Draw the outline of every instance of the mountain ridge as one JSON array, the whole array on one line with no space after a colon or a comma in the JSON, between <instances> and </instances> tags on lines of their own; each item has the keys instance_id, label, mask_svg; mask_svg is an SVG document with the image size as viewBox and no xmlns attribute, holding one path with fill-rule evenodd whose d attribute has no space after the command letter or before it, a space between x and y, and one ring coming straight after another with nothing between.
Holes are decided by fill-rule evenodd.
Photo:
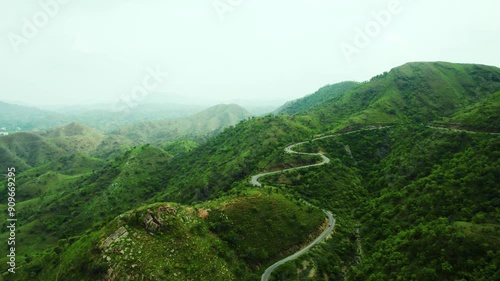
<instances>
[{"instance_id":1,"label":"mountain ridge","mask_svg":"<svg viewBox=\"0 0 500 281\"><path fill-rule=\"evenodd\" d=\"M290 228L272 229L276 222L294 221L281 203L304 200L320 208L332 211L338 223L332 238L316 246L307 254L278 268L272 276L286 280L315 280L326 278L340 280L439 280L472 279L485 280L495 276L499 229L497 220L500 161L500 141L496 135L434 128L435 123L456 124L500 132L494 122L487 128L483 128L485 122L498 119L497 103L500 72L497 67L465 64L437 63L409 63L373 77L370 81L357 83L345 91L328 91L331 86L323 87L316 99L313 95L301 100L293 112L261 117L251 117L212 135L198 145L183 141L169 142L178 154L172 155L155 146L143 144L116 156L108 156L106 164L87 157L78 157L79 161L95 167L93 172L78 166L52 171L46 167L34 168L18 177L30 177L25 186L30 193L30 199L19 204L23 221L30 223L21 230L29 257L19 257L24 262L22 270L37 276L56 276L58 259L68 260L72 267L62 275L75 279L90 273L94 279L105 279L115 259L125 256L115 252L108 262L88 238L94 238L98 245L116 230L113 220L128 210L144 215L159 202L171 202L208 211L209 226L224 242L225 252L233 251L242 260L260 260L249 267L233 265L234 275L241 280L255 280L269 264L283 257L284 253L268 257L270 244L260 244L282 234L290 241L303 237ZM265 171L275 171L317 163L318 152L332 160L325 165L271 175L261 180L264 187L256 190L249 185L250 176ZM183 268L180 276L191 276L187 266L198 257L187 255L166 273L160 265L149 273L164 277ZM299 142L304 144L294 150L312 155L286 154L282 149ZM117 274L137 273L133 263L127 264ZM48 242L43 243L33 234L44 230ZM267 208L276 213L275 219L269 221L263 211ZM185 237L186 232L177 229L167 235ZM249 201L247 197L270 200L265 203ZM345 132L328 138L318 139L332 132ZM243 200L237 208L229 208L234 201ZM276 194L284 200L278 205L273 198ZM78 247L91 254L78 255ZM47 192L40 195L36 183ZM374 130L352 131L357 128L370 128ZM301 223L293 229L306 229ZM102 229L111 231L100 237ZM210 254L222 252L215 247ZM74 123L76 133L82 128Z\"/></svg>"}]
</instances>

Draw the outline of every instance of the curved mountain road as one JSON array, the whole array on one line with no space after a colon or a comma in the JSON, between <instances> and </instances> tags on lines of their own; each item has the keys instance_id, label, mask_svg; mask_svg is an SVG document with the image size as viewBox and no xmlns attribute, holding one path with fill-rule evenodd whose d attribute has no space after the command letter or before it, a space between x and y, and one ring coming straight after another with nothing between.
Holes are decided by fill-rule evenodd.
<instances>
[{"instance_id":1,"label":"curved mountain road","mask_svg":"<svg viewBox=\"0 0 500 281\"><path fill-rule=\"evenodd\" d=\"M261 278L261 281L267 281L274 270L281 265L289 261L297 258L308 251L313 247L324 240L333 230L336 221L331 212L324 210L323 211L329 219L329 227L309 245L295 253L279 261L267 268ZM275 171L262 173L252 176L250 181L252 185L262 187L262 185L259 181L260 178L267 176L278 174L284 172L291 171L324 165L330 162L330 159L321 153L309 153L297 152L293 150L294 147L308 143L309 141L304 141L287 146L284 150L287 153L305 155L315 155L322 158L322 162L315 164L301 166ZM382 126L378 127L373 127L347 132L328 135L316 138L311 140L314 141L347 134L352 134L357 132L387 128L393 126ZM446 128L427 125L429 128L441 130L451 130L459 132L478 133L473 131L463 130L455 130ZM500 133L485 133L492 135L500 135Z\"/></svg>"},{"instance_id":2,"label":"curved mountain road","mask_svg":"<svg viewBox=\"0 0 500 281\"><path fill-rule=\"evenodd\" d=\"M262 185L259 181L258 182L259 178L284 172L302 169L308 168L316 166L320 166L326 164L330 162L330 159L320 153L303 153L295 152L290 150L286 150L298 144L293 144L295 145L290 146L285 149L288 154L289 153L292 153L304 155L317 155L321 157L323 161L320 163L290 168L277 171L262 173L251 177L251 184L255 186L262 187Z\"/></svg>"},{"instance_id":3,"label":"curved mountain road","mask_svg":"<svg viewBox=\"0 0 500 281\"><path fill-rule=\"evenodd\" d=\"M266 269L261 278L261 281L268 281L271 274L276 268L285 263L289 261L297 258L308 251L313 247L324 240L334 229L336 221L331 212L324 210L323 211L327 216L329 220L328 228L323 231L315 240L304 248L287 257L283 259L278 261ZM301 166L277 171L262 173L251 177L251 184L255 186L262 187L262 185L259 181L258 182L259 178L284 172L324 165L330 162L330 159L324 155L320 153L309 153L297 152L292 149L295 147L307 143L307 142L301 142L287 146L285 149L286 154L287 153L305 155L314 155L318 156L322 158L322 162L315 164ZM337 136L335 135L330 135L322 137L311 140L313 141L330 137Z\"/></svg>"},{"instance_id":4,"label":"curved mountain road","mask_svg":"<svg viewBox=\"0 0 500 281\"><path fill-rule=\"evenodd\" d=\"M304 155L314 155L318 156L322 158L322 162L320 163L290 168L276 171L262 173L252 176L250 181L252 185L262 187L262 184L258 180L263 177L278 174L284 172L292 171L302 169L318 166L324 165L330 162L330 159L324 155L320 153L309 153L297 152L293 150L294 147L302 145L307 143L310 141L305 141L297 143L288 146L284 149L286 153ZM342 133L327 135L320 137L312 139L311 142L341 135L352 134L361 131L373 130L386 128L391 126L382 126L380 127L376 127L363 129Z\"/></svg>"},{"instance_id":5,"label":"curved mountain road","mask_svg":"<svg viewBox=\"0 0 500 281\"><path fill-rule=\"evenodd\" d=\"M267 281L274 270L281 265L287 262L297 258L308 251L317 244L323 241L334 229L336 220L333 216L329 211L323 210L328 217L330 222L328 228L324 231L310 244L304 248L293 254L275 263L266 269L264 273L261 278L261 281Z\"/></svg>"}]
</instances>

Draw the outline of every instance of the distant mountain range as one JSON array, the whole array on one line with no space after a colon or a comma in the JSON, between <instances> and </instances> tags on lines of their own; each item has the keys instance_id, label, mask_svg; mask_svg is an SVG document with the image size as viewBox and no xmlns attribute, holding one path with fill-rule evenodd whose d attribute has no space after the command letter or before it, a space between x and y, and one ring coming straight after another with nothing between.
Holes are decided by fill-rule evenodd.
<instances>
[{"instance_id":1,"label":"distant mountain range","mask_svg":"<svg viewBox=\"0 0 500 281\"><path fill-rule=\"evenodd\" d=\"M5 128L5 131L9 132L22 131L28 131L40 129L45 129L63 125L68 123L68 119L63 115L39 109L34 107L30 107L6 103L0 101L0 128Z\"/></svg>"},{"instance_id":2,"label":"distant mountain range","mask_svg":"<svg viewBox=\"0 0 500 281\"><path fill-rule=\"evenodd\" d=\"M238 105L232 104L230 105L218 105L207 109L192 116L173 120L157 121L149 121L139 122L129 125L122 126L115 130L111 131L111 134L124 136L132 140L136 143L147 143L158 144L184 137L191 137L204 136L208 134L217 133L229 126L235 125L239 122L252 116L248 111Z\"/></svg>"},{"instance_id":3,"label":"distant mountain range","mask_svg":"<svg viewBox=\"0 0 500 281\"><path fill-rule=\"evenodd\" d=\"M13 280L212 280L259 280L265 269L314 241L329 224L321 210L331 210L336 220L334 232L304 255L277 268L271 276L277 280L498 280L500 171L500 67L440 62L415 62L396 67L365 82L344 82L322 87L315 93L285 104L273 114L255 117L238 105L219 105L190 116L171 120L146 120L114 124L103 116L104 123L94 128L79 122L70 122L54 127L63 115L13 106L9 110L33 111L44 122L39 122L33 117L12 117L11 126L23 125L42 131L20 132L0 137L0 166L17 168L19 226L16 239L22 242L22 255L18 255L19 269L14 276L6 272L8 256L0 257L4 279ZM262 188L250 185L251 176L270 171L277 172L261 179ZM6 208L8 190L0 188L0 204ZM0 240L7 241L10 232L5 226L0 233ZM332 160L324 165L310 165L321 162L318 152ZM289 154L284 149L292 144L299 154ZM0 219L6 219L7 212L0 212ZM2 177L0 185L8 185Z\"/></svg>"},{"instance_id":4,"label":"distant mountain range","mask_svg":"<svg viewBox=\"0 0 500 281\"><path fill-rule=\"evenodd\" d=\"M43 130L68 124L72 122L78 122L105 132L113 131L122 126L130 126L135 123L140 122L169 120L184 119L209 109L205 106L161 103L159 104L143 104L126 111L114 112L112 106L106 105L53 107L49 110L26 106L0 102L0 132L9 132ZM260 114L264 111L260 109L255 108L255 112ZM272 108L268 107L265 112L271 112Z\"/></svg>"},{"instance_id":5,"label":"distant mountain range","mask_svg":"<svg viewBox=\"0 0 500 281\"><path fill-rule=\"evenodd\" d=\"M217 105L189 117L167 121L153 121L141 122L130 125L117 126L117 129L109 133L103 132L76 122L70 124L41 131L11 133L7 136L0 136L0 165L14 164L20 169L26 169L50 162L69 153L80 153L99 158L108 158L113 155L121 154L133 146L148 143L158 145L168 145L172 140L187 139L201 141L229 126L232 126L245 119L251 117L250 113L238 105ZM13 110L20 110L28 116L33 109L33 116L47 116L43 121L36 122L37 118L30 119L26 116L27 124L41 128L64 121L60 115L40 110L19 106L3 104L4 107ZM61 117L52 123L46 121L53 117ZM10 124L20 121L14 117Z\"/></svg>"}]
</instances>

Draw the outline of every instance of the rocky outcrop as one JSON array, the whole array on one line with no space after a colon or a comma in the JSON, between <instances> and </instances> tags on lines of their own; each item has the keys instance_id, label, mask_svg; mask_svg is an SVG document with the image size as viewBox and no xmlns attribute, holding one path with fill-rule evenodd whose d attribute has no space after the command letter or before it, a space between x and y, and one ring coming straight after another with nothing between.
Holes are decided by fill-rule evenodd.
<instances>
[{"instance_id":1,"label":"rocky outcrop","mask_svg":"<svg viewBox=\"0 0 500 281\"><path fill-rule=\"evenodd\" d=\"M142 221L144 226L149 233L154 233L167 230L168 222L168 215L176 215L176 209L170 206L161 206L152 210L148 208L147 212L143 213L141 221Z\"/></svg>"}]
</instances>

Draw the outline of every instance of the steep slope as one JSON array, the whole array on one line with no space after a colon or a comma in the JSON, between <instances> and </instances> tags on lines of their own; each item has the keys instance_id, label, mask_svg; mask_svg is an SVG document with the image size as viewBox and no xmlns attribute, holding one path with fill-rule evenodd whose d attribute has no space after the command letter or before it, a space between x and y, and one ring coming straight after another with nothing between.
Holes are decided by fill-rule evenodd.
<instances>
[{"instance_id":1,"label":"steep slope","mask_svg":"<svg viewBox=\"0 0 500 281\"><path fill-rule=\"evenodd\" d=\"M280 194L267 195L255 191L248 195L226 198L193 207L184 206L174 203L157 203L124 213L96 232L84 235L76 241L65 240L67 248L61 254L61 266L52 266L55 257L48 255L40 259L36 259L20 270L15 280L22 280L30 273L39 280L55 280L57 276L77 280L121 280L125 278L160 280L255 280L256 276L250 272L255 265L266 261L270 255L275 255L290 248L296 243L307 242L309 234L319 231L325 219L321 211L313 208L299 205ZM270 236L263 240L261 235L265 230L275 232L277 237ZM241 248L234 248L235 238L241 241ZM265 219L275 223L263 224L259 222Z\"/></svg>"},{"instance_id":2,"label":"steep slope","mask_svg":"<svg viewBox=\"0 0 500 281\"><path fill-rule=\"evenodd\" d=\"M488 131L493 131L500 129L500 117L498 113L500 110L500 92L493 93L494 94L455 113L450 117L436 123L441 125L450 126L461 128L465 128Z\"/></svg>"},{"instance_id":3,"label":"steep slope","mask_svg":"<svg viewBox=\"0 0 500 281\"><path fill-rule=\"evenodd\" d=\"M9 135L0 137L0 153L2 157L0 159L0 165L4 167L9 167L13 165L21 171L52 161L62 156L66 153L65 150L39 135L35 133L16 133Z\"/></svg>"},{"instance_id":4,"label":"steep slope","mask_svg":"<svg viewBox=\"0 0 500 281\"><path fill-rule=\"evenodd\" d=\"M324 274L332 277L350 280L449 280L467 279L482 280L495 280L498 274L495 265L500 244L497 238L500 233L497 217L498 210L500 162L498 156L500 149L500 140L499 136L483 133L469 133L435 129L422 126L398 126L339 135L303 145L303 151L321 151L331 158L337 158L331 165L315 171L305 170L263 178L267 185L283 184L313 200L329 205L338 212L337 217L341 224L351 227L338 230L344 232L340 242L345 251L338 251L338 245L328 243L321 248L314 250L313 258L303 258L276 273L282 279L296 279L315 280ZM330 267L326 261L337 260L338 265ZM357 192L351 187L357 180ZM315 275L307 277L314 269ZM303 268L299 273L296 268Z\"/></svg>"},{"instance_id":5,"label":"steep slope","mask_svg":"<svg viewBox=\"0 0 500 281\"><path fill-rule=\"evenodd\" d=\"M237 126L228 128L207 143L200 146L189 153L175 159L165 171L168 179L168 188L157 195L157 201L168 201L191 202L215 198L228 191L233 187L240 185L249 176L263 170L271 170L283 168L283 163L302 163L307 162L293 155L285 155L280 148L297 140L303 139L314 135L314 122L309 118L290 118L283 116L270 115L260 118L254 118L241 122Z\"/></svg>"},{"instance_id":6,"label":"steep slope","mask_svg":"<svg viewBox=\"0 0 500 281\"><path fill-rule=\"evenodd\" d=\"M0 137L0 164L5 167L14 165L20 171L25 171L30 168L49 163L64 156L69 157L76 154L82 154L102 158L107 158L120 155L132 147L132 142L124 137L116 136L108 136L97 130L82 125L78 123L71 123L67 125L50 129L44 132L14 133L7 136Z\"/></svg>"},{"instance_id":7,"label":"steep slope","mask_svg":"<svg viewBox=\"0 0 500 281\"><path fill-rule=\"evenodd\" d=\"M296 100L288 102L273 113L277 114L297 114L302 113L316 109L322 107L326 103L345 93L360 83L349 81L339 83L325 86L321 88L316 92L312 94Z\"/></svg>"},{"instance_id":8,"label":"steep slope","mask_svg":"<svg viewBox=\"0 0 500 281\"><path fill-rule=\"evenodd\" d=\"M441 63L410 63L394 69L389 72L376 77L370 81L353 86L349 91L335 96L327 101L321 107L290 116L286 114L253 119L240 123L237 127L226 130L206 145L194 150L191 154L175 162L175 171L186 169L182 172L171 174L171 188L161 198L171 200L196 200L210 198L220 191L227 190L237 182L252 174L280 167L281 163L288 163L282 159L291 155L282 155L282 147L291 143L302 141L319 133L324 133L330 130L337 130L355 128L373 124L407 124L433 121L460 111L477 102L487 99L495 93L495 89L500 88L500 69L488 66ZM187 171L203 176L194 178Z\"/></svg>"},{"instance_id":9,"label":"steep slope","mask_svg":"<svg viewBox=\"0 0 500 281\"><path fill-rule=\"evenodd\" d=\"M95 165L96 171L87 170L85 174L66 175L49 170L42 174L44 166L38 167L17 176L18 180L17 189L24 191L19 193L16 209L18 213L18 219L24 223L18 227L18 238L22 240L25 255L18 258L19 263L27 259L43 254L44 250L56 247L58 240L80 235L91 228L100 226L122 212L141 206L156 192L165 185L161 176L165 166L171 157L160 149L149 146L136 148L110 162L102 170L97 167L103 163L97 163L88 157L79 159ZM6 189L1 189L0 208L6 207L7 202ZM8 231L2 230L0 234L1 239L9 237ZM36 237L37 233L42 233L44 237ZM0 217L5 218L6 213L2 213ZM68 171L76 172L72 168Z\"/></svg>"},{"instance_id":10,"label":"steep slope","mask_svg":"<svg viewBox=\"0 0 500 281\"><path fill-rule=\"evenodd\" d=\"M41 181L58 183L45 198L38 197L33 187L35 198L20 203L23 225L19 234L31 254L18 260L28 269L20 271L51 280L57 277L77 280L94 279L113 270L119 279L126 274L147 278L143 274L156 274L165 279L175 272L183 280L204 278L208 272L198 267L201 257L221 262L214 265L214 270L232 269L224 277L255 278L262 267L280 258L276 246L295 240L292 234L303 233L302 226L288 224L295 219L315 221L303 213L307 208L287 217L287 202L217 199L229 195L241 198L243 194L254 193L249 184L250 175L313 163L318 159L283 153L283 149L293 143L304 142L300 151L326 154L332 161L326 165L268 177L255 200L280 193L288 202L300 197L321 208L332 210L338 222L333 236L306 255L278 269L277 278L285 280L387 280L401 278L408 280L480 280L497 279L498 237L499 144L497 135L440 130L420 124L473 112L476 117L498 92L498 68L493 67L442 63L413 63L402 66L322 102L323 106L308 108L296 114L272 115L244 120L190 151L173 157L158 148L143 145L125 153L94 173L70 178L51 172L41 175ZM203 229L166 234L180 237L178 245L160 235L149 236L143 228L133 232L130 221L106 224L121 213L150 203L172 201L185 204L196 203L197 210L186 215L182 224L187 225L193 216L208 216L205 220L197 219ZM118 248L100 249L99 245L122 226L131 233ZM312 142L307 142L329 131L345 132L355 126L369 129ZM149 249L141 253L152 258L144 261L133 260L140 249L135 248L131 256L132 241ZM146 206L132 212L132 221L148 213ZM152 239L149 245L135 239L134 233ZM172 267L156 255L171 257L176 262ZM372 126L382 123L400 124L377 129ZM489 117L498 118L498 111L488 110ZM289 235L276 241L283 228ZM148 206L152 208L175 206L171 204ZM4 241L8 234L4 229L0 239ZM192 253L176 257L179 251ZM189 251L193 245L202 252ZM203 276L194 276L195 271L203 272ZM491 130L499 132L500 128L493 125ZM183 219L168 217L177 223ZM30 234L43 233L39 238ZM221 278L215 272L211 278Z\"/></svg>"},{"instance_id":11,"label":"steep slope","mask_svg":"<svg viewBox=\"0 0 500 281\"><path fill-rule=\"evenodd\" d=\"M421 122L426 123L448 117L466 107L482 100L500 90L500 69L492 66L465 64L456 64L441 62L429 62L427 63L409 63L373 78L368 82L361 83L342 93L335 95L320 108L302 112L304 114L315 116L320 119L327 129L337 129L377 123L394 124ZM301 108L307 108L307 99L297 101L295 106Z\"/></svg>"}]
</instances>

